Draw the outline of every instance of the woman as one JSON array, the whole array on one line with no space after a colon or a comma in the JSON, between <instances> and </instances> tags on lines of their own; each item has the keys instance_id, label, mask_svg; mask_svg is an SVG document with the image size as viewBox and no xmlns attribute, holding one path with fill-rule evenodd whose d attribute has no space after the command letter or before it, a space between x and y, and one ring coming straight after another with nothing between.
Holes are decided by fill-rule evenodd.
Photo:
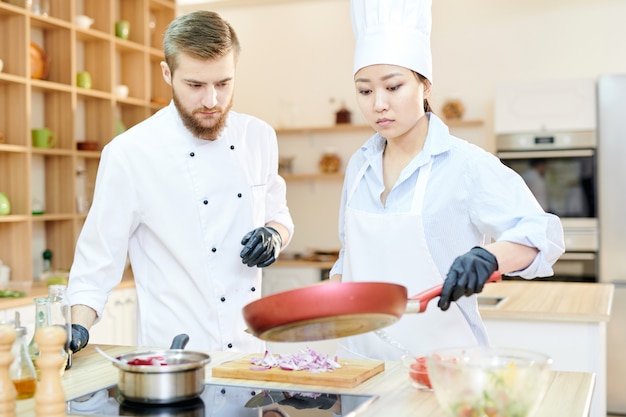
<instances>
[{"instance_id":1,"label":"woman","mask_svg":"<svg viewBox=\"0 0 626 417\"><path fill-rule=\"evenodd\" d=\"M425 313L404 315L398 322L380 332L345 338L340 341L340 355L396 361L404 352L419 355L437 348L488 343L487 335L478 311L476 296L493 271L512 272L525 278L551 275L553 264L564 251L562 228L558 218L543 211L518 174L504 166L495 156L450 134L446 125L431 111L428 101L432 86L432 76L429 39L430 31L430 1L394 2L383 0L352 0L351 8L356 40L354 76L358 105L366 120L377 131L351 158L347 167L340 208L339 231L342 248L339 258L331 271L331 280L354 281L386 281L406 286L411 295L441 283L446 278L438 306L430 305Z\"/></svg>"}]
</instances>

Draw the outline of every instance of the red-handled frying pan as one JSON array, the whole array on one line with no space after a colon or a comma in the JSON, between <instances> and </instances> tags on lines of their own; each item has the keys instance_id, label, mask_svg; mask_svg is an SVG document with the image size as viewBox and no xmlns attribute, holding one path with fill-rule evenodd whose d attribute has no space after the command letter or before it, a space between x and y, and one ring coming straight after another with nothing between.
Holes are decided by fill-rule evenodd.
<instances>
[{"instance_id":1,"label":"red-handled frying pan","mask_svg":"<svg viewBox=\"0 0 626 417\"><path fill-rule=\"evenodd\" d=\"M407 299L407 288L401 285L379 282L347 282L343 283L324 283L276 293L262 298L246 305L243 309L244 318L251 333L262 340L282 342L297 342L333 339L364 333L382 328L393 324L405 313L420 313L425 311L430 300L441 295L443 284L435 286ZM495 271L486 282L501 281L501 274Z\"/></svg>"}]
</instances>

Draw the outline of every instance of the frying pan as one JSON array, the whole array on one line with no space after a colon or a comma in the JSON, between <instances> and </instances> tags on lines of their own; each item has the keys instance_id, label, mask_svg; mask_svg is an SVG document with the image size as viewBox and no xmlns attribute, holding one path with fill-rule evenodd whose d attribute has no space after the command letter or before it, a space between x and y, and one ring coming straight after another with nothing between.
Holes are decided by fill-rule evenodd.
<instances>
[{"instance_id":1,"label":"frying pan","mask_svg":"<svg viewBox=\"0 0 626 417\"><path fill-rule=\"evenodd\" d=\"M425 311L430 300L441 295L443 284L437 285L407 299L407 288L397 284L381 282L342 282L318 284L272 294L248 304L243 309L243 315L250 332L260 339L277 342L300 342L322 340L345 337L368 332L388 326L400 319L404 313L421 313ZM501 273L496 271L490 277L487 282L501 281Z\"/></svg>"}]
</instances>

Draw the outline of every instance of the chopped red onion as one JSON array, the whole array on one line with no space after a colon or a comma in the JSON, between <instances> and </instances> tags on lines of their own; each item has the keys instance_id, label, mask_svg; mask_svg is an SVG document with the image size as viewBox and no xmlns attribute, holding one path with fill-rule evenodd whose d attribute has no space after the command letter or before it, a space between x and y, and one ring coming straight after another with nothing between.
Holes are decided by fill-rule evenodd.
<instances>
[{"instance_id":1,"label":"chopped red onion","mask_svg":"<svg viewBox=\"0 0 626 417\"><path fill-rule=\"evenodd\" d=\"M272 355L266 350L263 357L255 357L251 358L251 370L267 370L276 367L285 370L307 370L312 373L331 372L336 369L341 367L336 356L333 359L328 356L317 352L310 348L306 348L292 354L286 354Z\"/></svg>"}]
</instances>

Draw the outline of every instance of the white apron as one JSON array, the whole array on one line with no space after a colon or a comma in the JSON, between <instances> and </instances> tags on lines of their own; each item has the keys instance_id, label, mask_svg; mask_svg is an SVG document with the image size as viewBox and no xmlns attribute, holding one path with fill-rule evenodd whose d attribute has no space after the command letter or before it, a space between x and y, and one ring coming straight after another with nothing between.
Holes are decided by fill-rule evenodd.
<instances>
[{"instance_id":1,"label":"white apron","mask_svg":"<svg viewBox=\"0 0 626 417\"><path fill-rule=\"evenodd\" d=\"M423 200L432 164L432 158L425 166L421 167L416 183L412 206L409 213L378 214L360 211L350 207L350 201L367 168L367 162L360 170L347 198L345 220L345 243L343 281L374 281L395 283L407 287L410 296L444 282L428 250L422 219ZM446 312L439 310L436 297L429 304L425 312L418 314L405 314L397 323L382 329L384 338L374 332L340 339L338 353L340 357L368 358L382 360L398 360L407 350L415 355L424 355L436 348L478 345L477 339L456 303L452 303Z\"/></svg>"}]
</instances>

